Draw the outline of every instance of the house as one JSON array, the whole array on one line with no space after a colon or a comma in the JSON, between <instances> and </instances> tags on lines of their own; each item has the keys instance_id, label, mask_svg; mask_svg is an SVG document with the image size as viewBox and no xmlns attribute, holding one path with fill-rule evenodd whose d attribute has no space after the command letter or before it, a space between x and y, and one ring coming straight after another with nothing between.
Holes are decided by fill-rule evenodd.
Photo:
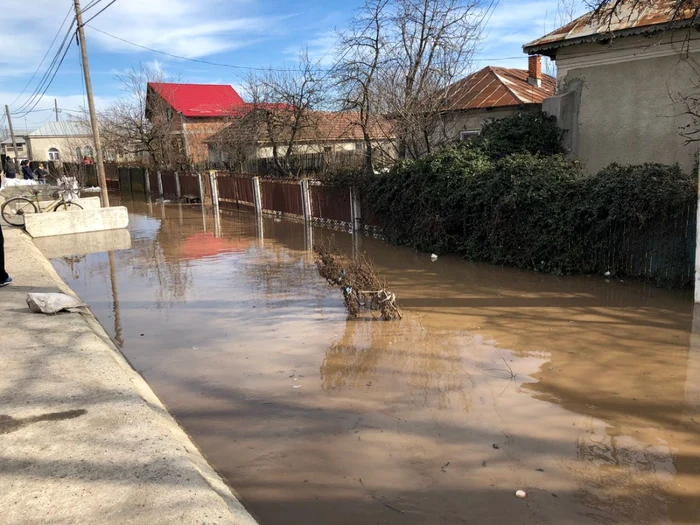
<instances>
[{"instance_id":1,"label":"house","mask_svg":"<svg viewBox=\"0 0 700 525\"><path fill-rule=\"evenodd\" d=\"M30 158L30 152L27 145L26 136L31 132L28 130L15 128L14 132L17 149L17 156L20 161ZM0 168L5 165L6 158L14 158L15 154L12 139L8 130L4 135L0 133L0 137L5 139L0 141Z\"/></svg>"},{"instance_id":2,"label":"house","mask_svg":"<svg viewBox=\"0 0 700 525\"><path fill-rule=\"evenodd\" d=\"M700 25L692 7L674 12L671 1L641 2L623 0L614 13L609 8L598 15L589 13L543 37L524 46L525 53L546 55L557 62L557 96L544 101L543 110L557 117L560 127L566 130L565 141L572 154L578 157L589 171L597 171L610 163L637 164L649 162L669 164L678 163L686 171L692 169L698 147L689 143L681 133L692 133L695 125L684 102L699 89L700 33L692 28Z\"/></svg>"},{"instance_id":3,"label":"house","mask_svg":"<svg viewBox=\"0 0 700 525\"><path fill-rule=\"evenodd\" d=\"M239 94L230 85L183 84L173 83L149 83L147 87L147 117L153 122L165 120L171 127L171 134L180 140L183 156L195 163L207 162L209 155L209 150L206 140L211 136L220 131L228 125L232 116L245 105ZM162 107L166 111L159 111Z\"/></svg>"},{"instance_id":4,"label":"house","mask_svg":"<svg viewBox=\"0 0 700 525\"><path fill-rule=\"evenodd\" d=\"M94 158L95 152L93 136L90 128L86 123L75 121L62 121L60 122L50 122L30 133L26 137L31 158L34 161L57 161L78 162L86 156Z\"/></svg>"},{"instance_id":5,"label":"house","mask_svg":"<svg viewBox=\"0 0 700 525\"><path fill-rule=\"evenodd\" d=\"M542 73L541 56L531 56L528 70L488 66L453 84L445 90L445 108L442 114L442 132L445 137L436 137L436 141L442 140L464 140L471 136L478 135L484 123L490 120L503 118L521 112L541 110L543 100L555 94L555 78Z\"/></svg>"},{"instance_id":6,"label":"house","mask_svg":"<svg viewBox=\"0 0 700 525\"><path fill-rule=\"evenodd\" d=\"M364 153L365 144L361 126L359 124L360 113L352 112L326 112L316 111L307 113L295 135L293 154L298 155L321 154L327 155L361 157ZM228 126L212 136L207 141L210 161L230 163L234 161L233 156L245 156L249 158L268 159L273 157L273 143L277 143L278 155L284 156L290 143L288 135L289 129L284 125L279 127L278 136L272 137L261 119L253 120L254 130L241 124L246 117L251 117L255 109L253 105L247 105L240 112L238 117ZM381 155L392 155L393 148L390 122L385 119L376 119L370 130L378 160ZM273 107L278 122L283 120L285 111L289 111L291 121L291 112L289 108ZM242 144L241 135L244 135L243 140L248 144ZM242 145L246 151L240 151ZM262 105L267 109L270 105Z\"/></svg>"}]
</instances>

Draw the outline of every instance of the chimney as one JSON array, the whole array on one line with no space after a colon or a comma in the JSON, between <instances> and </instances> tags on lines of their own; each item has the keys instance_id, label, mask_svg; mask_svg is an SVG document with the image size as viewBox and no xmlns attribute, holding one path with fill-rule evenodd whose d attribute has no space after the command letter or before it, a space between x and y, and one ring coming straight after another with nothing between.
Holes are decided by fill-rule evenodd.
<instances>
[{"instance_id":1,"label":"chimney","mask_svg":"<svg viewBox=\"0 0 700 525\"><path fill-rule=\"evenodd\" d=\"M534 86L538 87L542 87L542 75L541 56L537 55L530 55L528 63L528 83Z\"/></svg>"}]
</instances>

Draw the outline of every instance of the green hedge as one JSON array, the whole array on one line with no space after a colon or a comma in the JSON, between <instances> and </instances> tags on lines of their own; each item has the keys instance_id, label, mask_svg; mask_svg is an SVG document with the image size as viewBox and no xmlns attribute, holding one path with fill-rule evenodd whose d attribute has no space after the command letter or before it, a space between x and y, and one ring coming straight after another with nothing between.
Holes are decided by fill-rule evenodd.
<instances>
[{"instance_id":1,"label":"green hedge","mask_svg":"<svg viewBox=\"0 0 700 525\"><path fill-rule=\"evenodd\" d=\"M691 280L694 261L694 217L697 181L674 166L653 165L627 166L612 165L594 175L589 175L576 163L559 154L546 156L541 153L556 151L560 134L543 131L541 140L522 139L526 126L507 139L495 141L491 132L505 127L500 124L487 129L482 139L466 145L442 150L423 159L403 162L390 173L363 181L364 195L373 213L382 223L387 240L429 252L463 254L467 259L561 274L611 273L615 275L649 278L666 285L683 286ZM504 150L509 140L516 154L505 155ZM547 127L553 123L533 118L531 122Z\"/></svg>"}]
</instances>

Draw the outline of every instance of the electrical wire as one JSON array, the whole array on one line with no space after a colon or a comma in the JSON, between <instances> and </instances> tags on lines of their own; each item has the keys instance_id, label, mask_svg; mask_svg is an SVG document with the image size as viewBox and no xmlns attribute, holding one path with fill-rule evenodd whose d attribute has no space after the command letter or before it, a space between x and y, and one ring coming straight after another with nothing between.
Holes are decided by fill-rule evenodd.
<instances>
[{"instance_id":1,"label":"electrical wire","mask_svg":"<svg viewBox=\"0 0 700 525\"><path fill-rule=\"evenodd\" d=\"M22 96L26 91L29 86L35 78L45 61L48 56L71 13L73 10L73 5L69 9L54 38L41 61L37 67L34 73L30 79L24 87L21 92L10 105L11 106L15 104Z\"/></svg>"},{"instance_id":2,"label":"electrical wire","mask_svg":"<svg viewBox=\"0 0 700 525\"><path fill-rule=\"evenodd\" d=\"M64 59L70 46L70 41L72 37L73 28L75 25L75 20L74 18L67 32L49 67L43 76L41 80L35 89L29 97L15 112L22 113L19 117L23 116L24 111L28 109L34 109L36 106L35 102L41 99L46 92Z\"/></svg>"},{"instance_id":3,"label":"electrical wire","mask_svg":"<svg viewBox=\"0 0 700 525\"><path fill-rule=\"evenodd\" d=\"M94 15L89 19L87 21L83 22L83 26L84 26L93 20L102 13L115 3L118 0L112 0L110 3ZM99 2L99 0L98 0L98 4Z\"/></svg>"}]
</instances>

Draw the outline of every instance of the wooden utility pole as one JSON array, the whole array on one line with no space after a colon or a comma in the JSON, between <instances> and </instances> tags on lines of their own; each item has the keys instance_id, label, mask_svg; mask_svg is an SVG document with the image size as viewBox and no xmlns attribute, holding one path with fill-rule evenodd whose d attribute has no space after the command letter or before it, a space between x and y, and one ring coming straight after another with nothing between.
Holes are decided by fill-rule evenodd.
<instances>
[{"instance_id":1,"label":"wooden utility pole","mask_svg":"<svg viewBox=\"0 0 700 525\"><path fill-rule=\"evenodd\" d=\"M12 141L14 152L15 157L14 158L15 168L16 172L20 170L18 164L19 160L16 140L13 127L10 110L8 105L5 105L6 113Z\"/></svg>"},{"instance_id":2,"label":"wooden utility pole","mask_svg":"<svg viewBox=\"0 0 700 525\"><path fill-rule=\"evenodd\" d=\"M109 207L109 199L107 187L99 128L94 102L88 59L88 55L85 37L82 14L80 6L80 0L74 0L78 31L79 44L81 48L82 60L89 110L96 152L96 158L98 181L101 191L101 199L103 208Z\"/></svg>"},{"instance_id":3,"label":"wooden utility pole","mask_svg":"<svg viewBox=\"0 0 700 525\"><path fill-rule=\"evenodd\" d=\"M55 99L55 116L56 122L59 122L59 110L57 102L57 99Z\"/></svg>"}]
</instances>

